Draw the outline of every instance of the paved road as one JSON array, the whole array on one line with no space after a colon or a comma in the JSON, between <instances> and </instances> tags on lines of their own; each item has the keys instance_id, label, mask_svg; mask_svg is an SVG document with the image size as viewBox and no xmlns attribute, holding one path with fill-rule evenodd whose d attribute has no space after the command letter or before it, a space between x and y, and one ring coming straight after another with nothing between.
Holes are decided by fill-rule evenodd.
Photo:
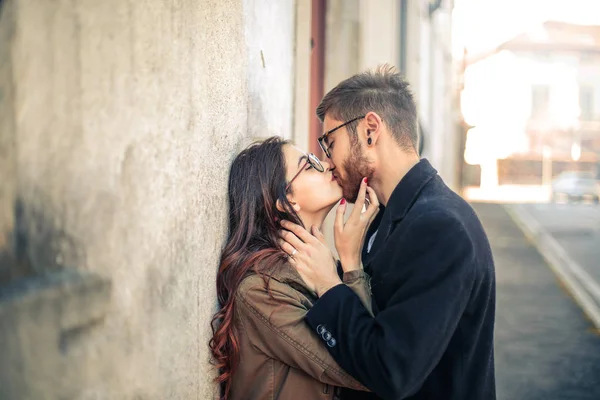
<instances>
[{"instance_id":1,"label":"paved road","mask_svg":"<svg viewBox=\"0 0 600 400\"><path fill-rule=\"evenodd\" d=\"M563 289L536 249L530 244L508 215L502 206L494 204L474 204L491 241L496 264L497 282L496 358L497 400L600 400L600 335L595 331L580 309Z\"/></svg>"},{"instance_id":2,"label":"paved road","mask_svg":"<svg viewBox=\"0 0 600 400\"><path fill-rule=\"evenodd\" d=\"M589 204L528 204L522 206L547 232L551 234L561 247L563 247L572 259L584 268L593 279L600 284L600 206Z\"/></svg>"}]
</instances>

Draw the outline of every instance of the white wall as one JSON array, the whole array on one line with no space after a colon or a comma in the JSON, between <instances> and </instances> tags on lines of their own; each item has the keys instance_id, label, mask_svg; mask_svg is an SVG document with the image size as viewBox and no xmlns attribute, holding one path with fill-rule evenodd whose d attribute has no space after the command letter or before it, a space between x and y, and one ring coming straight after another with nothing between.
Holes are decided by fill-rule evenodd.
<instances>
[{"instance_id":1,"label":"white wall","mask_svg":"<svg viewBox=\"0 0 600 400\"><path fill-rule=\"evenodd\" d=\"M248 112L248 129L251 137L260 138L278 135L288 139L292 138L292 123L294 90L296 14L296 2L292 0L267 1L263 0L243 0L244 20L244 37L248 56L247 82L250 105ZM223 63L236 61L221 59Z\"/></svg>"},{"instance_id":2,"label":"white wall","mask_svg":"<svg viewBox=\"0 0 600 400\"><path fill-rule=\"evenodd\" d=\"M315 110L310 110L310 97L311 41L311 1L297 1L295 12L295 42L294 63L295 77L293 89L294 93L293 132L293 141L299 148L309 150L309 134L310 128L309 121L309 117L315 117Z\"/></svg>"},{"instance_id":3,"label":"white wall","mask_svg":"<svg viewBox=\"0 0 600 400\"><path fill-rule=\"evenodd\" d=\"M361 46L365 42L361 38L364 30L363 23L363 14L364 0L328 0L326 10L325 77L325 85L324 92L326 93L342 81L363 70L361 56L364 51Z\"/></svg>"},{"instance_id":4,"label":"white wall","mask_svg":"<svg viewBox=\"0 0 600 400\"><path fill-rule=\"evenodd\" d=\"M399 61L399 2L396 0L361 0L359 6L360 28L360 70L364 70L375 67L379 64L386 63L397 65Z\"/></svg>"},{"instance_id":5,"label":"white wall","mask_svg":"<svg viewBox=\"0 0 600 400\"><path fill-rule=\"evenodd\" d=\"M418 74L417 98L419 109L419 113L426 137L422 157L428 158L444 180L450 187L456 190L458 183L458 166L461 161L459 149L459 139L454 123L452 104L455 88L452 70L451 37L451 8L449 2L445 1L430 18L427 3L423 3L419 10L414 6L412 17L419 16L420 38L420 47L419 64L413 63L410 68L417 68L418 72L411 71L410 74Z\"/></svg>"}]
</instances>

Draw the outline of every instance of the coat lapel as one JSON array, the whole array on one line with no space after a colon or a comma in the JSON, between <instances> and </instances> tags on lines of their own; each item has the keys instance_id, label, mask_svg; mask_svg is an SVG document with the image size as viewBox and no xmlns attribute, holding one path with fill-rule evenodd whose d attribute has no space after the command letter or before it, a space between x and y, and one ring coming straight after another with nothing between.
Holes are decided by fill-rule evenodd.
<instances>
[{"instance_id":1,"label":"coat lapel","mask_svg":"<svg viewBox=\"0 0 600 400\"><path fill-rule=\"evenodd\" d=\"M375 238L372 244L370 251L367 252L366 250L368 246L368 240L364 247L363 252L366 256L366 258L363 258L363 262L364 268L367 273L371 274L371 270L370 265L372 261L380 250L383 244L389 235L391 227L391 221L390 214L386 209L383 214L379 224L377 228L372 234L376 234ZM370 239L373 236L371 235L367 237Z\"/></svg>"},{"instance_id":2,"label":"coat lapel","mask_svg":"<svg viewBox=\"0 0 600 400\"><path fill-rule=\"evenodd\" d=\"M378 216L374 221L368 231L362 253L364 270L373 277L372 262L387 240L390 235L395 224L399 223L404 217L416 200L424 186L438 173L426 159L422 159L403 177L394 190L386 206L380 211L381 217ZM376 231L376 236L370 250L367 252L369 240Z\"/></svg>"}]
</instances>

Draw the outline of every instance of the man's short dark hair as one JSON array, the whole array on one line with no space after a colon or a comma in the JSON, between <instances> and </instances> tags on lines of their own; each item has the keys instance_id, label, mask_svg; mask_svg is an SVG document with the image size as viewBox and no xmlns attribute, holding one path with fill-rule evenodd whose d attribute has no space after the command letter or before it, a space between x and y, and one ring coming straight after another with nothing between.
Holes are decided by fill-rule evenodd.
<instances>
[{"instance_id":1,"label":"man's short dark hair","mask_svg":"<svg viewBox=\"0 0 600 400\"><path fill-rule=\"evenodd\" d=\"M393 66L383 64L374 69L357 74L343 81L325 95L317 109L317 117L323 122L326 114L339 121L347 121L372 111L377 113L388 127L396 140L405 150L412 149L416 151L418 143L417 110L409 84ZM347 125L352 141L356 141L356 127L360 120Z\"/></svg>"}]
</instances>

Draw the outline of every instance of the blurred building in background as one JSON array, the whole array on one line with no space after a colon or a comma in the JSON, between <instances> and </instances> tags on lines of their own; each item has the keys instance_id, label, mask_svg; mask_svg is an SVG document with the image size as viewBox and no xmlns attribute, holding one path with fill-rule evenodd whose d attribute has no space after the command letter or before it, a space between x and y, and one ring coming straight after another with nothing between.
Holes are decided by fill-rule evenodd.
<instances>
[{"instance_id":1,"label":"blurred building in background","mask_svg":"<svg viewBox=\"0 0 600 400\"><path fill-rule=\"evenodd\" d=\"M0 3L0 347L0 398L210 398L215 392L208 348L210 318L216 309L215 278L221 248L226 237L228 165L237 152L253 140L277 134L294 141L300 146L318 153L316 138L322 131L314 110L323 94L345 77L384 62L397 65L412 84L419 106L423 152L451 186L456 187L459 152L451 100L454 95L449 44L452 1L373 0L191 1L178 2L118 0L77 2L63 0L40 3L5 0Z\"/></svg>"},{"instance_id":2,"label":"blurred building in background","mask_svg":"<svg viewBox=\"0 0 600 400\"><path fill-rule=\"evenodd\" d=\"M467 133L465 159L467 163L481 166L481 187L507 184L548 185L554 176L566 170L596 171L600 158L600 26L588 26L548 20L531 28L487 52L466 55L464 62L464 89L462 95L462 110L467 124L472 127Z\"/></svg>"}]
</instances>

